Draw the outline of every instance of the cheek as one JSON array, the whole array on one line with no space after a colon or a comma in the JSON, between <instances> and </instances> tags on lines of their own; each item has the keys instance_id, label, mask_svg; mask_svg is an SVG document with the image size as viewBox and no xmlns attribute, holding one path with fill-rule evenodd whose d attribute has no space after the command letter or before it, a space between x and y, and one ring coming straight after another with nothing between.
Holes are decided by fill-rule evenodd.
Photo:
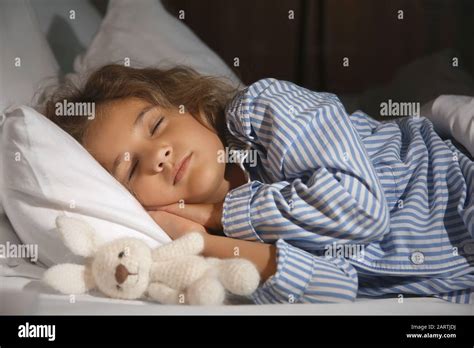
<instances>
[{"instance_id":1,"label":"cheek","mask_svg":"<svg viewBox=\"0 0 474 348\"><path fill-rule=\"evenodd\" d=\"M216 154L204 153L197 153L194 159L194 164L189 173L188 181L186 187L185 187L188 199L193 201L191 203L197 203L202 202L209 198L221 184L224 178L225 168L225 162L220 163L217 159Z\"/></svg>"},{"instance_id":2,"label":"cheek","mask_svg":"<svg viewBox=\"0 0 474 348\"><path fill-rule=\"evenodd\" d=\"M197 203L202 202L210 196L220 185L224 177L226 164L225 161L225 156L218 157L220 151L225 152L224 147L219 137L214 133L208 130L198 129L200 130L195 132L193 137L188 137L186 143L179 144L181 148L192 150L194 153L194 158L186 179L186 183L178 188L160 180L153 176L143 177L138 177L133 181L132 186L138 200L143 206L162 205L171 204L183 199L191 203Z\"/></svg>"},{"instance_id":3,"label":"cheek","mask_svg":"<svg viewBox=\"0 0 474 348\"><path fill-rule=\"evenodd\" d=\"M132 186L136 197L139 202L143 205L161 205L170 204L176 201L176 194L168 184L162 183L158 180L152 176L145 178L138 178L134 181Z\"/></svg>"}]
</instances>

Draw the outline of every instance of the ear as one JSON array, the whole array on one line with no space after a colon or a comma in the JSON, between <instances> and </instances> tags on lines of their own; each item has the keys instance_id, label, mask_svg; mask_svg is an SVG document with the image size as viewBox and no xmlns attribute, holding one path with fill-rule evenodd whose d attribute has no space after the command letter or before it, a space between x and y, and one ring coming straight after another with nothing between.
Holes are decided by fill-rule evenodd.
<instances>
[{"instance_id":1,"label":"ear","mask_svg":"<svg viewBox=\"0 0 474 348\"><path fill-rule=\"evenodd\" d=\"M87 223L81 220L63 215L59 215L56 219L56 225L63 238L65 244L74 254L85 257L91 257L97 251L97 242L94 229Z\"/></svg>"},{"instance_id":2,"label":"ear","mask_svg":"<svg viewBox=\"0 0 474 348\"><path fill-rule=\"evenodd\" d=\"M52 267L45 271L42 280L48 285L62 293L67 294L82 294L95 287L95 283L92 276L89 271L84 265L70 264L61 264Z\"/></svg>"}]
</instances>

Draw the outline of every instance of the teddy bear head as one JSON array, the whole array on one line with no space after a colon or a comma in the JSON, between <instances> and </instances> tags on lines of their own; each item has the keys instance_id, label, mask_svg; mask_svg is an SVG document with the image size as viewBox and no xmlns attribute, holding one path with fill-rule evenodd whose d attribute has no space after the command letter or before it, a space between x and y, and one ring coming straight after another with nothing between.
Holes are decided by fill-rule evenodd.
<instances>
[{"instance_id":1,"label":"teddy bear head","mask_svg":"<svg viewBox=\"0 0 474 348\"><path fill-rule=\"evenodd\" d=\"M150 247L142 240L135 238L120 238L110 242L102 244L91 226L81 220L65 216L58 216L56 224L66 246L75 254L86 258L85 265L69 264L61 264L52 267L45 272L43 279L50 286L63 293L70 294L80 294L96 288L109 297L127 299L136 299L141 297L148 287L150 278L150 270L152 263L152 256Z\"/></svg>"},{"instance_id":2,"label":"teddy bear head","mask_svg":"<svg viewBox=\"0 0 474 348\"><path fill-rule=\"evenodd\" d=\"M149 285L149 277L152 260L150 248L141 240L133 238L123 238L109 243L98 249L92 260L91 269L94 280L97 288L110 297L119 298L133 299L141 297Z\"/></svg>"}]
</instances>

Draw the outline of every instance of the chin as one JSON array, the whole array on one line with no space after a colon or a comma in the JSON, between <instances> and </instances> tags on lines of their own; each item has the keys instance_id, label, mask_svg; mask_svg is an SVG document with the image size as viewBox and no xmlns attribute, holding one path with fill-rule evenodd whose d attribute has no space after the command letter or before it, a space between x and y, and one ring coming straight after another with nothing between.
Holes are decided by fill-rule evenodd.
<instances>
[{"instance_id":1,"label":"chin","mask_svg":"<svg viewBox=\"0 0 474 348\"><path fill-rule=\"evenodd\" d=\"M222 169L215 166L207 167L200 171L196 171L193 174L193 180L189 182L188 189L189 197L192 197L192 201L204 202L210 199L215 193L221 185L224 178L224 172L225 166L221 165Z\"/></svg>"}]
</instances>

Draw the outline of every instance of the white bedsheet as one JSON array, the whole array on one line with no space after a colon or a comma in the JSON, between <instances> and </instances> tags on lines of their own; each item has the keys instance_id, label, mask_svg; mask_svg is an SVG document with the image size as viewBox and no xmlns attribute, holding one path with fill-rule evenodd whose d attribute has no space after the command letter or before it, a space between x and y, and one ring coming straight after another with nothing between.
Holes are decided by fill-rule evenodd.
<instances>
[{"instance_id":1,"label":"white bedsheet","mask_svg":"<svg viewBox=\"0 0 474 348\"><path fill-rule=\"evenodd\" d=\"M216 306L177 306L163 305L153 302L120 300L107 298L98 293L75 296L75 303L71 303L69 296L60 294L43 284L40 280L45 268L30 263L25 260L9 260L0 259L0 314L19 315L113 315L117 314L138 315L281 315L313 315L317 314L326 315L474 315L474 306L454 304L435 298L405 298L401 305L397 297L386 299L358 299L355 303L333 304L292 304L254 305L247 299L240 297L232 298L229 302L234 305ZM0 216L0 243L19 243L18 239L4 216Z\"/></svg>"},{"instance_id":2,"label":"white bedsheet","mask_svg":"<svg viewBox=\"0 0 474 348\"><path fill-rule=\"evenodd\" d=\"M405 298L403 303L399 303L397 297L385 299L359 299L353 303L329 304L289 304L253 305L245 298L232 298L232 305L214 306L162 305L154 302L111 299L96 293L75 296L75 302L71 303L70 296L59 294L42 283L40 279L44 269L30 264L22 264L15 267L0 266L0 314L19 315L185 315L474 315L474 306L468 305L452 304L436 298Z\"/></svg>"},{"instance_id":3,"label":"white bedsheet","mask_svg":"<svg viewBox=\"0 0 474 348\"><path fill-rule=\"evenodd\" d=\"M454 304L435 298L405 298L402 304L398 302L398 297L383 299L358 299L354 303L332 304L290 304L254 305L247 299L240 297L234 297L229 301L233 305L217 306L203 306L163 305L153 302L110 299L96 292L75 297L75 303L71 303L69 296L60 294L43 284L40 280L45 269L39 265L32 264L25 260L10 260L0 259L0 314L19 315L152 315L302 315L455 315L474 315L474 306ZM21 243L4 215L0 214L0 243Z\"/></svg>"}]
</instances>

